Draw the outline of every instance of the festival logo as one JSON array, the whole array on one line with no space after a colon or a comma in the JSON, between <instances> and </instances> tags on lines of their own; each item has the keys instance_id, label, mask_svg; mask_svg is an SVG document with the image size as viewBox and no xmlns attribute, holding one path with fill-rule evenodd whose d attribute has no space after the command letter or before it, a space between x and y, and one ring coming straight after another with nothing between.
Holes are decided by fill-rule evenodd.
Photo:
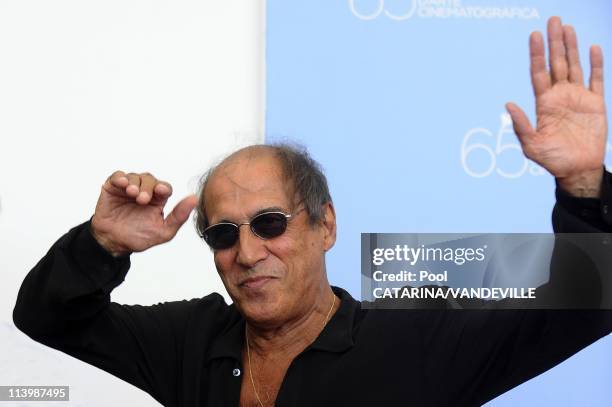
<instances>
[{"instance_id":1,"label":"festival logo","mask_svg":"<svg viewBox=\"0 0 612 407\"><path fill-rule=\"evenodd\" d=\"M385 18L397 21L404 21L412 18L463 19L517 19L524 20L541 18L537 8L526 6L512 6L504 5L496 6L489 4L477 4L463 5L461 0L348 0L348 5L352 14L360 20L374 20L380 18Z\"/></svg>"},{"instance_id":2,"label":"festival logo","mask_svg":"<svg viewBox=\"0 0 612 407\"><path fill-rule=\"evenodd\" d=\"M519 142L513 130L511 117L508 113L504 112L499 115L499 128L495 131L482 127L476 127L468 130L464 135L460 149L460 163L465 173L474 178L484 178L494 174L503 178L512 179L519 178L525 175L540 176L547 173L545 169L525 157ZM606 148L606 164L610 165L612 161L612 144L608 142Z\"/></svg>"},{"instance_id":3,"label":"festival logo","mask_svg":"<svg viewBox=\"0 0 612 407\"><path fill-rule=\"evenodd\" d=\"M505 112L499 115L499 127L495 133L487 128L479 127L473 128L467 131L463 138L460 150L460 159L462 167L466 174L475 178L484 178L495 173L504 178L518 178L526 174L537 176L543 175L546 171L540 166L526 158L516 137L512 125L512 120L509 114Z\"/></svg>"}]
</instances>

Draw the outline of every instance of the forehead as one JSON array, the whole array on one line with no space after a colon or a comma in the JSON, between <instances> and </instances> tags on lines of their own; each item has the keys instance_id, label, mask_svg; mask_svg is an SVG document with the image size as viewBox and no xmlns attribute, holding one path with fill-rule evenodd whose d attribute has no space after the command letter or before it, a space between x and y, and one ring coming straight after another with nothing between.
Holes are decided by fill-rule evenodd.
<instances>
[{"instance_id":1,"label":"forehead","mask_svg":"<svg viewBox=\"0 0 612 407\"><path fill-rule=\"evenodd\" d=\"M214 223L223 219L237 221L250 216L263 209L272 208L291 209L289 196L281 165L277 158L269 152L260 151L253 153L244 153L231 157L214 170L209 179L204 194L204 199L209 222Z\"/></svg>"}]
</instances>

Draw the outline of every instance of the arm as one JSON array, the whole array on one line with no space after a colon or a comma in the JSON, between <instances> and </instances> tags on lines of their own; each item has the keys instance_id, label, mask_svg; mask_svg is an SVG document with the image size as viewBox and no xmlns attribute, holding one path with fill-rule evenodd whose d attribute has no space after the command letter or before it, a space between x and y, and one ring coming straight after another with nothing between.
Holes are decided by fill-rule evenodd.
<instances>
[{"instance_id":1,"label":"arm","mask_svg":"<svg viewBox=\"0 0 612 407\"><path fill-rule=\"evenodd\" d=\"M426 376L436 379L429 382L429 394L434 394L432 405L445 405L466 406L481 405L520 384L550 369L596 341L612 332L612 309L567 309L571 294L582 290L587 296L578 296L577 301L600 304L598 299L602 286L601 281L586 278L585 274L593 275L591 258L586 257L572 246L564 246L562 242L557 241L550 271L555 270L555 289L569 287L571 293L558 302L564 309L496 309L428 311L421 327L411 322L410 329L421 329L429 340L422 348L425 360L444 361L436 365L436 372ZM601 190L601 199L572 197L561 190L557 191L558 198L553 217L555 232L586 233L612 232L612 220L605 216L603 208L611 203L608 198L612 192L612 174L605 172ZM593 243L601 245L589 249L602 252L610 265L610 249L602 242ZM545 308L555 301L548 301Z\"/></svg>"},{"instance_id":2,"label":"arm","mask_svg":"<svg viewBox=\"0 0 612 407\"><path fill-rule=\"evenodd\" d=\"M126 197L125 202L140 206L128 206L130 215L118 222L116 206L114 218L99 208L109 204L104 187L95 215L107 220L106 231L119 226L125 231L139 232L139 235L128 235L119 240L106 233L112 247L121 248L123 253L113 252L103 246L92 236L92 222L87 222L73 229L54 244L47 254L29 273L22 284L13 315L15 325L34 339L107 371L146 391L164 405L174 405L178 403L185 331L195 308L204 305L211 311L209 323L214 324L225 305L220 295L212 295L201 300L166 303L148 307L119 305L110 301L110 292L123 281L130 265L128 253L147 247L138 244L138 236L151 240L147 235L142 233L143 228L155 229L141 219L148 210L159 211L146 203L134 203L134 199ZM135 210L141 210L140 226L131 224ZM109 188L110 180L104 185Z\"/></svg>"},{"instance_id":3,"label":"arm","mask_svg":"<svg viewBox=\"0 0 612 407\"><path fill-rule=\"evenodd\" d=\"M46 256L32 269L23 282L13 314L14 324L33 339L100 368L144 390L164 405L174 405L176 401L178 375L180 371L182 340L188 319L195 302L181 302L161 304L149 307L135 306L123 306L110 301L110 292L123 281L130 264L128 257L115 258L106 252L91 236L89 222L73 229L54 244Z\"/></svg>"},{"instance_id":4,"label":"arm","mask_svg":"<svg viewBox=\"0 0 612 407\"><path fill-rule=\"evenodd\" d=\"M531 77L536 100L537 126L533 127L522 110L510 102L507 107L525 155L544 167L557 179L557 202L553 214L553 226L556 233L612 233L612 219L608 209L612 203L612 176L604 170L603 164L607 134L606 110L603 95L603 61L601 49L595 46L590 49L591 75L588 88L584 86L578 55L576 35L572 27L562 25L559 18L553 17L548 21L548 36L550 65L547 69L542 34L534 33L530 36ZM427 348L431 356L453 361L442 369L442 383L451 383L447 393L440 392L440 404L469 405L481 404L533 377L551 368L612 331L612 310L489 310L434 313L432 341ZM587 270L581 268L574 270L577 275Z\"/></svg>"}]
</instances>

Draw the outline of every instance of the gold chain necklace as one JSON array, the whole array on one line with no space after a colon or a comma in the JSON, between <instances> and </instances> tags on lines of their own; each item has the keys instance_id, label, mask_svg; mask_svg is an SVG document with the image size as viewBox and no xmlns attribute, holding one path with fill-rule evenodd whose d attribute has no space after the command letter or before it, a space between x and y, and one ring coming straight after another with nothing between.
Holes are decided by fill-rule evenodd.
<instances>
[{"instance_id":1,"label":"gold chain necklace","mask_svg":"<svg viewBox=\"0 0 612 407\"><path fill-rule=\"evenodd\" d=\"M247 327L245 324L245 334L247 349L247 356L249 368L249 374L253 389L255 395L259 406L264 407L264 406L260 398L256 389L252 372L251 363L250 347L247 329ZM323 329L326 325L335 304L336 297L333 293L333 299L332 304L328 312L323 325Z\"/></svg>"}]
</instances>

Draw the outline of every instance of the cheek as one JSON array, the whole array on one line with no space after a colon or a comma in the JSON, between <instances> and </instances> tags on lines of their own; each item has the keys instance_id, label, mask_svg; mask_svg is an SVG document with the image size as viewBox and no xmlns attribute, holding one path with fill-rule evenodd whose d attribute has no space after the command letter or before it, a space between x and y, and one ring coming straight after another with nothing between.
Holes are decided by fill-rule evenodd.
<instances>
[{"instance_id":1,"label":"cheek","mask_svg":"<svg viewBox=\"0 0 612 407\"><path fill-rule=\"evenodd\" d=\"M300 280L304 278L304 273L309 273L312 268L317 266L318 261L318 256L321 251L319 246L315 240L311 239L304 235L301 239L289 238L276 241L274 245L270 245L268 249L273 258L282 263L287 273L287 277L291 280Z\"/></svg>"},{"instance_id":2,"label":"cheek","mask_svg":"<svg viewBox=\"0 0 612 407\"><path fill-rule=\"evenodd\" d=\"M223 252L218 252L214 254L214 260L216 268L221 278L225 280L229 276L233 263L233 256L230 251L221 251Z\"/></svg>"},{"instance_id":3,"label":"cheek","mask_svg":"<svg viewBox=\"0 0 612 407\"><path fill-rule=\"evenodd\" d=\"M267 250L271 255L279 260L290 268L305 254L304 252L303 241L287 237L282 239L277 239L271 244L267 246Z\"/></svg>"}]
</instances>

